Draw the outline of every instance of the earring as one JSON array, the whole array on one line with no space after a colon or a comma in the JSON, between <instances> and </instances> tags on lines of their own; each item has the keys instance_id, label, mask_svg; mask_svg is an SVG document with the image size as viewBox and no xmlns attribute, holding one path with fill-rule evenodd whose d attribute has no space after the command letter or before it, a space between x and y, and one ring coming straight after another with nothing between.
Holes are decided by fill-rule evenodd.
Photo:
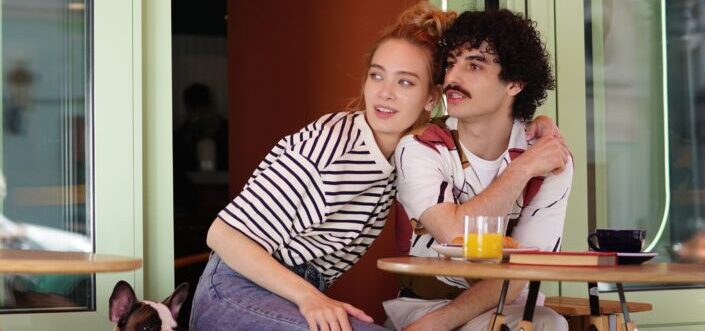
<instances>
[{"instance_id":1,"label":"earring","mask_svg":"<svg viewBox=\"0 0 705 331\"><path fill-rule=\"evenodd\" d=\"M443 94L441 98L440 107L442 115L442 116L446 116L448 115L447 106L447 99L445 94Z\"/></svg>"}]
</instances>

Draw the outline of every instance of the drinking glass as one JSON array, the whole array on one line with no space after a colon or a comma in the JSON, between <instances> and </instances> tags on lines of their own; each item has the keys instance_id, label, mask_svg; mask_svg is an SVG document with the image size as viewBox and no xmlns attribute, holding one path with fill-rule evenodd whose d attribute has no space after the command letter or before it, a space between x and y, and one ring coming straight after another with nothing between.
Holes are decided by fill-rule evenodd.
<instances>
[{"instance_id":1,"label":"drinking glass","mask_svg":"<svg viewBox=\"0 0 705 331\"><path fill-rule=\"evenodd\" d=\"M503 239L507 226L507 222L505 217L489 216L464 216L464 232L463 253L465 260L496 263L501 262L503 245Z\"/></svg>"}]
</instances>

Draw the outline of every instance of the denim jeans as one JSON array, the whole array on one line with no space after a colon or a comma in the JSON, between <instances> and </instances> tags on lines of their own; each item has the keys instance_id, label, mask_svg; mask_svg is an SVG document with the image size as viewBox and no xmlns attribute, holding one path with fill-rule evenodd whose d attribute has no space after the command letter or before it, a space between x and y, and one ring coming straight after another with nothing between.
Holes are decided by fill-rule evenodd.
<instances>
[{"instance_id":1,"label":"denim jeans","mask_svg":"<svg viewBox=\"0 0 705 331\"><path fill-rule=\"evenodd\" d=\"M309 330L308 324L295 304L259 286L228 267L217 254L212 254L195 290L190 321L190 331L245 330L249 331L270 330L298 330L302 331ZM304 265L291 269L321 290L325 288L325 282L318 272L312 267ZM360 321L348 315L352 328L357 331L381 331L385 329L377 325Z\"/></svg>"}]
</instances>

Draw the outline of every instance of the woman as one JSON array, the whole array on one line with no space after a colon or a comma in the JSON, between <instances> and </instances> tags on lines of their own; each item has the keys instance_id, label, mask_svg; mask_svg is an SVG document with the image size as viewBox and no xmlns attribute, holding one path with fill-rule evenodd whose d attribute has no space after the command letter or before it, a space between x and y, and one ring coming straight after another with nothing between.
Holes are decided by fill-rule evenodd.
<instances>
[{"instance_id":1,"label":"woman","mask_svg":"<svg viewBox=\"0 0 705 331\"><path fill-rule=\"evenodd\" d=\"M260 164L241 193L219 213L209 230L207 242L214 251L197 287L191 315L191 330L382 330L362 311L348 304L329 298L322 292L357 261L383 229L395 192L395 173L391 158L398 142L415 124L424 122L440 96L439 88L434 84L433 74L439 72L440 61L434 61L434 53L440 35L455 17L455 13L444 13L426 3L420 3L402 13L396 24L386 29L373 45L360 103L362 110L325 115L296 133L283 138Z\"/></svg>"}]
</instances>

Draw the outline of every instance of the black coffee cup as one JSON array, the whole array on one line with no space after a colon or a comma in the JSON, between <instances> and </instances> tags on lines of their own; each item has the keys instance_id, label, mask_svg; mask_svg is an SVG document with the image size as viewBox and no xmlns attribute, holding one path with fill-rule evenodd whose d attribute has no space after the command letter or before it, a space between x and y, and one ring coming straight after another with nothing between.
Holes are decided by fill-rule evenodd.
<instances>
[{"instance_id":1,"label":"black coffee cup","mask_svg":"<svg viewBox=\"0 0 705 331\"><path fill-rule=\"evenodd\" d=\"M588 235L587 241L590 248L595 251L616 252L625 252L634 253L641 252L642 250L646 234L646 230L634 229L596 229L596 231Z\"/></svg>"}]
</instances>

